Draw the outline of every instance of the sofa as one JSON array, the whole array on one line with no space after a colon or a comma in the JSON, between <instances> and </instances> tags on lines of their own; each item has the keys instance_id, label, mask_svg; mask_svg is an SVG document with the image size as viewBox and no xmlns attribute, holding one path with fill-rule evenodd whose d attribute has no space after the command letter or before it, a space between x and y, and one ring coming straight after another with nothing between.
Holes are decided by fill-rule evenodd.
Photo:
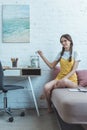
<instances>
[{"instance_id":1,"label":"sofa","mask_svg":"<svg viewBox=\"0 0 87 130\"><path fill-rule=\"evenodd\" d=\"M56 111L59 124L60 124L60 130L84 130L84 127L83 129L82 125L85 126L82 124L87 124L87 91L77 91L79 90L74 91L70 91L72 90L68 88L58 88L53 90L51 100ZM85 88L85 90L87 89L87 70L78 70L76 71L78 78L78 84L84 88ZM53 73L55 78L56 74L60 71L60 69L58 66L54 71Z\"/></svg>"}]
</instances>

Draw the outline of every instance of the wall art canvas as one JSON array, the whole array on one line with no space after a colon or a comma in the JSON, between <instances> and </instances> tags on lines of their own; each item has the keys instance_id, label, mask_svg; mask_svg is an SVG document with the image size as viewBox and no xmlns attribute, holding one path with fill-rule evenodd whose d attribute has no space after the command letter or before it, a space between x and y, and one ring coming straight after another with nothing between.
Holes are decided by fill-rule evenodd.
<instances>
[{"instance_id":1,"label":"wall art canvas","mask_svg":"<svg viewBox=\"0 0 87 130\"><path fill-rule=\"evenodd\" d=\"M2 42L5 43L29 43L30 41L30 18L29 5L3 5L2 8Z\"/></svg>"}]
</instances>

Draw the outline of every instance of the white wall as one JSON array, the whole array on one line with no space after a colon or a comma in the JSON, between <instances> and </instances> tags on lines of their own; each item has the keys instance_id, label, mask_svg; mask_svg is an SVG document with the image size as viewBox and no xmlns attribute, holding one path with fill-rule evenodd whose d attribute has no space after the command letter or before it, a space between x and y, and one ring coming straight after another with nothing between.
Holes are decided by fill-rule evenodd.
<instances>
[{"instance_id":1,"label":"white wall","mask_svg":"<svg viewBox=\"0 0 87 130\"><path fill-rule=\"evenodd\" d=\"M0 5L7 4L29 4L30 6L30 43L22 44L24 43L2 43L2 16L1 5L0 8L0 38L0 58L3 64L3 65L7 65L11 66L11 63L10 58L13 57L19 57L18 66L25 66L30 65L30 56L34 54L38 49L42 50L45 55L50 61L54 60L55 57L57 53L61 48L61 46L59 40L60 36L65 33L69 33L71 35L74 42L74 46L81 55L81 61L78 69L86 69L87 59L86 51L87 47L87 25L86 27L87 21L87 1L85 0L58 0L25 0L4 0L0 0ZM45 106L44 102L39 100L40 92L42 92L44 84L51 79L50 73L51 71L50 70L40 58L40 65L42 69L42 75L36 79L32 79L35 88L35 92L38 102L39 106ZM26 98L23 98L22 107L26 107L30 106L32 107L33 102L29 96L30 95L24 96L27 94L23 92L19 95ZM13 106L14 107L18 105L16 102ZM13 102L12 99L11 102ZM15 102L15 98L14 101Z\"/></svg>"}]
</instances>

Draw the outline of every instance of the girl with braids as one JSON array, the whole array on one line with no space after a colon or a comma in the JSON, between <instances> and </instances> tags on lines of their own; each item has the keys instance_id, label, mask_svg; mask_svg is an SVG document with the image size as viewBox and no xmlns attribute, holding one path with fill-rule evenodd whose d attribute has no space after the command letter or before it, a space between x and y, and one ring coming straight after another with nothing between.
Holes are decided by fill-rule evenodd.
<instances>
[{"instance_id":1,"label":"girl with braids","mask_svg":"<svg viewBox=\"0 0 87 130\"><path fill-rule=\"evenodd\" d=\"M51 94L53 89L60 88L65 88L65 87L69 88L73 88L78 87L78 82L76 72L75 72L78 66L80 60L77 52L75 51L73 51L73 42L71 36L69 34L65 34L60 37L60 42L62 46L62 51L60 51L55 59L52 63L47 60L47 59L40 50L38 51L37 51L40 56L43 60L52 70L53 67L54 69L56 65L60 62L60 71L54 80L51 81L45 84L44 88L45 96L47 100L48 106L48 112L51 112L52 111L51 104Z\"/></svg>"}]
</instances>

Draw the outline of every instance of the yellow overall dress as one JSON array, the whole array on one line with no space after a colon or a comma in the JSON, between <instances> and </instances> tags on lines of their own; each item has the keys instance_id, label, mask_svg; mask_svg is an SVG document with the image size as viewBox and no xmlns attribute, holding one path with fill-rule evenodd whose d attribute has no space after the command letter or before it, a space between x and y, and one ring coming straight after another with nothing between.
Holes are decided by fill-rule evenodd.
<instances>
[{"instance_id":1,"label":"yellow overall dress","mask_svg":"<svg viewBox=\"0 0 87 130\"><path fill-rule=\"evenodd\" d=\"M73 58L71 62L67 59L61 58L60 63L60 71L57 76L56 79L58 79L58 80L63 78L65 76L71 71L74 64L74 60ZM77 76L75 72L69 79L73 82L76 82L74 83L78 84Z\"/></svg>"}]
</instances>

